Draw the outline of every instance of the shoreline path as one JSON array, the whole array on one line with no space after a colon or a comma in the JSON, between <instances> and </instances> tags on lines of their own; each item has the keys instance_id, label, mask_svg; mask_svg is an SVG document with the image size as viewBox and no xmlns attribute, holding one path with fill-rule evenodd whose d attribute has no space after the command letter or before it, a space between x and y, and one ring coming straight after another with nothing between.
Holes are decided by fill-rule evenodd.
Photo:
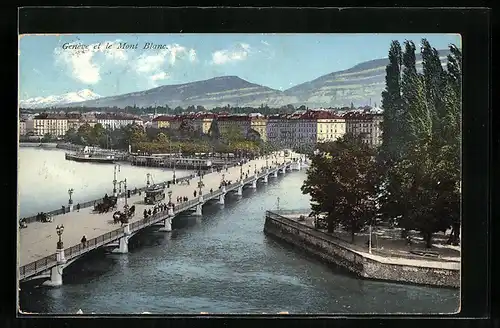
<instances>
[{"instance_id":1,"label":"shoreline path","mask_svg":"<svg viewBox=\"0 0 500 328\"><path fill-rule=\"evenodd\" d=\"M23 266L55 253L57 242L59 238L56 232L56 225L64 224L64 231L62 237L65 249L80 244L84 234L87 240L97 237L119 228L121 224L113 224L113 213L117 210L122 211L125 204L124 198L120 198L116 210L101 214L93 213L93 206L83 208L78 212L75 204L73 212L54 216L51 223L32 222L26 229L18 229L18 267ZM202 180L205 186L201 189L203 194L208 194L211 188L216 191L219 187L223 176L226 181L236 182L240 177L240 166L223 169L219 172L206 173ZM168 202L167 191L172 190L172 202L177 205L176 198L185 196L192 200L194 191L199 192L198 183L200 177L195 177L190 180L190 185L184 184L171 184L169 188L165 188L165 198L164 203ZM129 206L135 205L135 216L129 220L129 224L143 219L144 209L153 209L153 205L144 205L144 192L140 195L132 195L127 201ZM266 166L266 157L261 157L250 161L243 165L243 175L248 174L249 178L254 175L255 164L258 170ZM301 155L291 153L285 158L282 151L268 156L268 163L270 167L275 167L272 162L276 160L281 164L285 161ZM282 154L275 158L274 154Z\"/></svg>"}]
</instances>

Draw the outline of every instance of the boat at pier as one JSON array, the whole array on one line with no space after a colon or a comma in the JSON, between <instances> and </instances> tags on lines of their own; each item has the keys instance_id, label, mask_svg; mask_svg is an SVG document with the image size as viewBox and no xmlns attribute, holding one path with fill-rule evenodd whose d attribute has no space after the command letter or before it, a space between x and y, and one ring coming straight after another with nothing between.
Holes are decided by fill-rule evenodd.
<instances>
[{"instance_id":1,"label":"boat at pier","mask_svg":"<svg viewBox=\"0 0 500 328\"><path fill-rule=\"evenodd\" d=\"M70 153L65 153L65 160L71 160L81 162L109 163L116 163L117 159L114 154L105 152L100 152L90 147L85 147L82 152Z\"/></svg>"},{"instance_id":2,"label":"boat at pier","mask_svg":"<svg viewBox=\"0 0 500 328\"><path fill-rule=\"evenodd\" d=\"M179 169L191 169L208 170L214 166L213 160L209 159L201 158L183 157L177 156L175 157L171 156L153 155L149 156L131 155L130 160L131 164L136 166L159 167L175 167Z\"/></svg>"}]
</instances>

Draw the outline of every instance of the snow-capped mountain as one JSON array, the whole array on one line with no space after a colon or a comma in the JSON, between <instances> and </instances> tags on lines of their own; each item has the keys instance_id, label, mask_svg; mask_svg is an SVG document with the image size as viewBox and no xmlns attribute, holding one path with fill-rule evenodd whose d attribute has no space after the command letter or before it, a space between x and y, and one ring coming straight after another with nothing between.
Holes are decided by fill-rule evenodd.
<instances>
[{"instance_id":1,"label":"snow-capped mountain","mask_svg":"<svg viewBox=\"0 0 500 328\"><path fill-rule=\"evenodd\" d=\"M85 101L97 99L101 97L101 96L88 89L84 89L76 92L71 92L60 95L53 95L45 97L40 97L30 98L25 100L21 100L19 104L20 108L43 108L55 106L59 107L59 106L72 103Z\"/></svg>"}]
</instances>

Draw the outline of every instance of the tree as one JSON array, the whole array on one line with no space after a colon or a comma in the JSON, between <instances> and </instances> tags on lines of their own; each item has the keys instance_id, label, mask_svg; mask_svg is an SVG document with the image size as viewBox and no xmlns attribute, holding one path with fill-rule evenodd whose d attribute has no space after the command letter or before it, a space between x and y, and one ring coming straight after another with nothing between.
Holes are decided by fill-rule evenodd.
<instances>
[{"instance_id":1,"label":"tree","mask_svg":"<svg viewBox=\"0 0 500 328\"><path fill-rule=\"evenodd\" d=\"M376 189L378 176L374 150L362 141L360 137L348 134L336 141L324 143L318 145L319 152L313 156L307 177L301 189L303 193L311 196L311 208L314 215L326 215L327 229L331 234L337 225L341 224L343 228L351 233L351 239L354 243L354 236L375 217L375 203Z\"/></svg>"},{"instance_id":2,"label":"tree","mask_svg":"<svg viewBox=\"0 0 500 328\"><path fill-rule=\"evenodd\" d=\"M230 146L232 144L230 143L237 142L245 139L242 133L241 129L235 126L231 126L223 133L223 137Z\"/></svg>"},{"instance_id":3,"label":"tree","mask_svg":"<svg viewBox=\"0 0 500 328\"><path fill-rule=\"evenodd\" d=\"M165 144L169 143L169 139L168 138L164 133L160 132L156 137L155 141L161 144Z\"/></svg>"},{"instance_id":4,"label":"tree","mask_svg":"<svg viewBox=\"0 0 500 328\"><path fill-rule=\"evenodd\" d=\"M400 114L402 101L401 96L401 77L402 55L401 47L398 41L392 41L389 53L389 63L386 68L386 87L382 94L383 121L382 122L382 135L381 158L390 166L390 162L398 159L400 155L399 145L401 121Z\"/></svg>"},{"instance_id":5,"label":"tree","mask_svg":"<svg viewBox=\"0 0 500 328\"><path fill-rule=\"evenodd\" d=\"M219 140L221 136L218 124L218 122L215 118L211 121L211 125L208 132L209 137L213 140Z\"/></svg>"},{"instance_id":6,"label":"tree","mask_svg":"<svg viewBox=\"0 0 500 328\"><path fill-rule=\"evenodd\" d=\"M454 238L450 238L450 242L456 242L459 229L460 215L460 131L461 117L460 113L461 103L460 87L461 79L461 53L453 45L449 60L449 72L444 72L437 52L426 40L422 40L423 74L417 73L415 66L414 44L406 42L403 57L403 72L401 90L400 124L404 129L390 130L386 139L394 138L399 144L400 151L385 172L386 186L382 204L382 212L388 217L396 217L399 226L406 230L413 229L419 230L425 241L427 247L431 247L433 234L446 229L452 225Z\"/></svg>"}]
</instances>

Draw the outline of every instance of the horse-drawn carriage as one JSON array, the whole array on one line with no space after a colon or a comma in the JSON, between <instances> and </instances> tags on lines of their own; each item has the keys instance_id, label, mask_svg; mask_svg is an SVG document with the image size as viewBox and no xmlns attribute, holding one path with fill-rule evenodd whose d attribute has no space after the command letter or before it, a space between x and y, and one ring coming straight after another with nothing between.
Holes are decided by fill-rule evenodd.
<instances>
[{"instance_id":1,"label":"horse-drawn carriage","mask_svg":"<svg viewBox=\"0 0 500 328\"><path fill-rule=\"evenodd\" d=\"M28 226L25 218L23 218L19 220L19 227L20 229L27 228Z\"/></svg>"},{"instance_id":2,"label":"horse-drawn carriage","mask_svg":"<svg viewBox=\"0 0 500 328\"><path fill-rule=\"evenodd\" d=\"M117 199L118 198L114 196L108 197L110 196L105 195L103 199L102 203L99 203L94 206L94 211L100 213L98 214L110 212L109 211L109 210L116 209Z\"/></svg>"},{"instance_id":3,"label":"horse-drawn carriage","mask_svg":"<svg viewBox=\"0 0 500 328\"><path fill-rule=\"evenodd\" d=\"M45 223L49 223L53 221L53 220L52 216L46 213L42 212L39 212L36 217L36 221Z\"/></svg>"},{"instance_id":4,"label":"horse-drawn carriage","mask_svg":"<svg viewBox=\"0 0 500 328\"><path fill-rule=\"evenodd\" d=\"M119 223L123 226L123 224L127 224L132 217L134 216L135 212L135 205L133 205L129 208L125 207L123 212L119 211L117 211L113 214L114 224Z\"/></svg>"}]
</instances>

